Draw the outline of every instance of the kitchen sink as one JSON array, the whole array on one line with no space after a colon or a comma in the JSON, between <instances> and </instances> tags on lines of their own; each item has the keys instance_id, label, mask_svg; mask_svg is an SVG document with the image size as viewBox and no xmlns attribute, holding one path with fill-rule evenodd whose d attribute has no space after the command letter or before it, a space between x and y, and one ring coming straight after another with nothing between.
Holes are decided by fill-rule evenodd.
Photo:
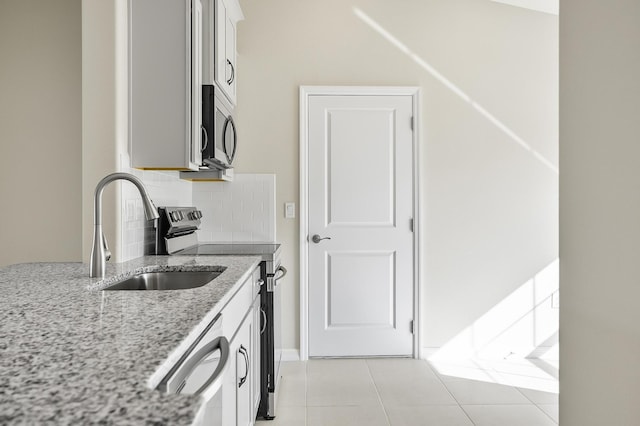
<instances>
[{"instance_id":1,"label":"kitchen sink","mask_svg":"<svg viewBox=\"0 0 640 426\"><path fill-rule=\"evenodd\" d=\"M161 272L150 272L140 273L118 282L104 289L105 290L175 290L196 288L206 285L222 273L222 271L163 271Z\"/></svg>"}]
</instances>

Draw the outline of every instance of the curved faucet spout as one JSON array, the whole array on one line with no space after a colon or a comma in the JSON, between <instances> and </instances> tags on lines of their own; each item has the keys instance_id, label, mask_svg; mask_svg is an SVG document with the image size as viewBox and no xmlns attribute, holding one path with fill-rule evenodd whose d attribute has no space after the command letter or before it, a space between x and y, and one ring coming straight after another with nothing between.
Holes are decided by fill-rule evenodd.
<instances>
[{"instance_id":1,"label":"curved faucet spout","mask_svg":"<svg viewBox=\"0 0 640 426\"><path fill-rule=\"evenodd\" d=\"M113 173L106 176L101 180L97 184L94 195L94 229L93 240L90 263L90 277L104 277L105 272L106 262L110 257L110 253L102 229L102 194L106 185L116 180L126 180L134 184L138 189L142 199L147 220L159 219L159 216L156 208L149 196L141 180L131 174L125 173Z\"/></svg>"}]
</instances>

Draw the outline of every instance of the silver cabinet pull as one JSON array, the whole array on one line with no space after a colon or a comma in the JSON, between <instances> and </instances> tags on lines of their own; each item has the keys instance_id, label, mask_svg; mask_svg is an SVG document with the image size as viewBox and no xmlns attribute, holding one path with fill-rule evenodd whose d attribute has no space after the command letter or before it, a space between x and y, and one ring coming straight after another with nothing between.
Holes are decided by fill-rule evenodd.
<instances>
[{"instance_id":1,"label":"silver cabinet pull","mask_svg":"<svg viewBox=\"0 0 640 426\"><path fill-rule=\"evenodd\" d=\"M235 70L233 65L229 59L227 59L227 63L231 68L231 76L226 81L228 85L231 85L235 78Z\"/></svg>"},{"instance_id":2,"label":"silver cabinet pull","mask_svg":"<svg viewBox=\"0 0 640 426\"><path fill-rule=\"evenodd\" d=\"M244 384L245 384L249 373L249 369L250 367L248 353L246 348L242 345L241 344L239 351L243 356L245 360L245 365L246 369L244 377L240 378L238 385L239 389Z\"/></svg>"},{"instance_id":3,"label":"silver cabinet pull","mask_svg":"<svg viewBox=\"0 0 640 426\"><path fill-rule=\"evenodd\" d=\"M314 243L318 244L320 241L325 240L329 240L332 238L330 237L321 237L317 234L314 234L311 239L313 243Z\"/></svg>"}]
</instances>

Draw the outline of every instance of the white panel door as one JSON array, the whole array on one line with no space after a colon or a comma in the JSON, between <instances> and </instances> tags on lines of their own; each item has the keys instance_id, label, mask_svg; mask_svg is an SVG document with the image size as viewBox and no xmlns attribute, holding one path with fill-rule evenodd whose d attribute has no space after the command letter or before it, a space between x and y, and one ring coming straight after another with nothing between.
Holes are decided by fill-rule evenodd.
<instances>
[{"instance_id":1,"label":"white panel door","mask_svg":"<svg viewBox=\"0 0 640 426\"><path fill-rule=\"evenodd\" d=\"M414 352L411 325L413 318L413 282L414 278L412 217L413 211L413 143L412 126L413 104L411 96L336 96L314 95L309 97L308 202L309 256L308 271L309 353L311 357L336 356L410 356ZM311 240L315 234L324 239L316 243Z\"/></svg>"}]
</instances>

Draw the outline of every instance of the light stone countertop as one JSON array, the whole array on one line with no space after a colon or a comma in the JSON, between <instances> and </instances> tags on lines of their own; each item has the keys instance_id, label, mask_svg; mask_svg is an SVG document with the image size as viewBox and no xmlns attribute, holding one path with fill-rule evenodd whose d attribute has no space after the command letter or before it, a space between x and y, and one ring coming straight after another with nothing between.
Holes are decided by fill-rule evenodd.
<instances>
[{"instance_id":1,"label":"light stone countertop","mask_svg":"<svg viewBox=\"0 0 640 426\"><path fill-rule=\"evenodd\" d=\"M148 256L120 264L107 264L106 281L88 278L88 265L80 263L34 263L13 265L0 270L0 425L15 424L189 425L195 417L200 401L195 396L163 394L153 389L182 353L230 299L261 260L255 256ZM211 283L195 289L166 291L98 291L111 283L138 271L163 270L210 270L223 266L226 270Z\"/></svg>"}]
</instances>

